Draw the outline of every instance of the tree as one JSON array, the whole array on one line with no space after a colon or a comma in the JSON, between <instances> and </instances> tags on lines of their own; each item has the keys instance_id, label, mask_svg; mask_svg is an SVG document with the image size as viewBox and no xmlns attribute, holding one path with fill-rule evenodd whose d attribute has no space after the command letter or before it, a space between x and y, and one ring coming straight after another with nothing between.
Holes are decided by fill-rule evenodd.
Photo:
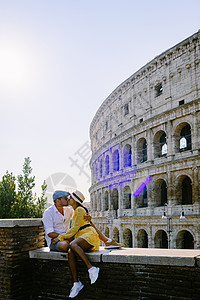
<instances>
[{"instance_id":1,"label":"tree","mask_svg":"<svg viewBox=\"0 0 200 300\"><path fill-rule=\"evenodd\" d=\"M45 182L42 185L42 193L40 197L37 197L36 193L33 195L33 189L35 186L35 176L31 176L32 170L30 165L31 161L28 156L25 160L22 171L22 175L17 175L17 187L16 184L16 178L11 174L7 173L3 177L0 183L0 204L2 208L0 214L0 218L29 218L34 217L41 218L47 201L45 194L47 186Z\"/></svg>"},{"instance_id":2,"label":"tree","mask_svg":"<svg viewBox=\"0 0 200 300\"><path fill-rule=\"evenodd\" d=\"M12 216L11 209L16 199L16 180L15 176L11 173L9 175L8 170L5 175L2 177L2 181L0 183L0 218L9 218Z\"/></svg>"},{"instance_id":3,"label":"tree","mask_svg":"<svg viewBox=\"0 0 200 300\"><path fill-rule=\"evenodd\" d=\"M46 199L45 194L47 187L47 185L45 181L44 181L41 187L42 191L41 196L37 198L37 200L35 204L35 210L34 217L39 218L41 218L46 204L47 202L47 197Z\"/></svg>"}]
</instances>

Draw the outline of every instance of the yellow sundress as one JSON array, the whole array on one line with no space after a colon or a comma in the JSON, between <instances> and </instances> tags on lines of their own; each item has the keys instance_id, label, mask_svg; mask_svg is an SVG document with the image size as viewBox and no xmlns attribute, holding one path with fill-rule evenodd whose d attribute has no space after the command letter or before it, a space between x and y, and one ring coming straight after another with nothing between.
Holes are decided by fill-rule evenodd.
<instances>
[{"instance_id":1,"label":"yellow sundress","mask_svg":"<svg viewBox=\"0 0 200 300\"><path fill-rule=\"evenodd\" d=\"M99 236L95 229L91 226L89 226L83 229L80 229L81 227L91 223L88 221L84 220L84 216L86 215L86 211L83 207L79 206L75 209L72 219L71 227L67 232L58 236L58 240L62 241L66 239L69 239L74 236L75 239L79 237L83 238L85 240L91 245L94 246L89 250L94 251L98 251L99 249L100 243Z\"/></svg>"}]
</instances>

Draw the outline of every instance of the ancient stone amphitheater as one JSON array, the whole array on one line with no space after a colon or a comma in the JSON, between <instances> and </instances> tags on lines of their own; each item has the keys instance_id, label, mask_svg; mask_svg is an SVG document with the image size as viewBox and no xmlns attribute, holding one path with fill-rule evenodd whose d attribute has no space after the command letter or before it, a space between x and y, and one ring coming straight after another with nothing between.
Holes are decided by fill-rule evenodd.
<instances>
[{"instance_id":1,"label":"ancient stone amphitheater","mask_svg":"<svg viewBox=\"0 0 200 300\"><path fill-rule=\"evenodd\" d=\"M92 174L92 181L90 189L92 214L94 222L105 234L123 243L128 247L175 248L200 248L200 242L200 31L156 57L119 85L104 101L96 113L90 126L90 132L92 155L90 163Z\"/></svg>"}]
</instances>

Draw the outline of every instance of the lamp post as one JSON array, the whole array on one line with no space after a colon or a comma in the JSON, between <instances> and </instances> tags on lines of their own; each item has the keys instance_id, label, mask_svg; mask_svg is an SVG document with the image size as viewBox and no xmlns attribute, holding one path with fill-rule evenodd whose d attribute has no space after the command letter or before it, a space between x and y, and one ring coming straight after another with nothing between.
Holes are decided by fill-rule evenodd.
<instances>
[{"instance_id":1,"label":"lamp post","mask_svg":"<svg viewBox=\"0 0 200 300\"><path fill-rule=\"evenodd\" d=\"M173 216L176 215L172 213L172 209L173 205L171 208L171 213L168 217L168 204L166 203L165 202L163 214L162 217L162 219L167 219L167 224L168 240L168 249L172 248L171 247L171 239L173 228ZM183 209L182 209L180 217L180 219L185 219L185 217ZM167 215L166 213L166 209L165 209L167 206Z\"/></svg>"}]
</instances>

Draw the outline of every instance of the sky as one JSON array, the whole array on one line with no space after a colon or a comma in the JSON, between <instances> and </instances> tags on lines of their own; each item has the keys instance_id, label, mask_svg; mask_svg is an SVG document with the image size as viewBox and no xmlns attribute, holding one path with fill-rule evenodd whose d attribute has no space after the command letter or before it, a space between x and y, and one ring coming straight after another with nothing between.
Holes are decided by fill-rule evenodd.
<instances>
[{"instance_id":1,"label":"sky","mask_svg":"<svg viewBox=\"0 0 200 300\"><path fill-rule=\"evenodd\" d=\"M161 1L107 0L0 0L0 128L1 132L0 163L0 178L5 174L7 170L17 176L22 173L22 168L25 157L30 157L33 174L36 178L36 193L40 196L42 183L46 179L48 202L54 189L66 189L71 191L77 188L82 191L89 202L90 172L88 164L91 154L90 149L89 126L98 108L117 86L155 57L193 34L200 29L199 18L200 0L181 1L177 0Z\"/></svg>"}]
</instances>

